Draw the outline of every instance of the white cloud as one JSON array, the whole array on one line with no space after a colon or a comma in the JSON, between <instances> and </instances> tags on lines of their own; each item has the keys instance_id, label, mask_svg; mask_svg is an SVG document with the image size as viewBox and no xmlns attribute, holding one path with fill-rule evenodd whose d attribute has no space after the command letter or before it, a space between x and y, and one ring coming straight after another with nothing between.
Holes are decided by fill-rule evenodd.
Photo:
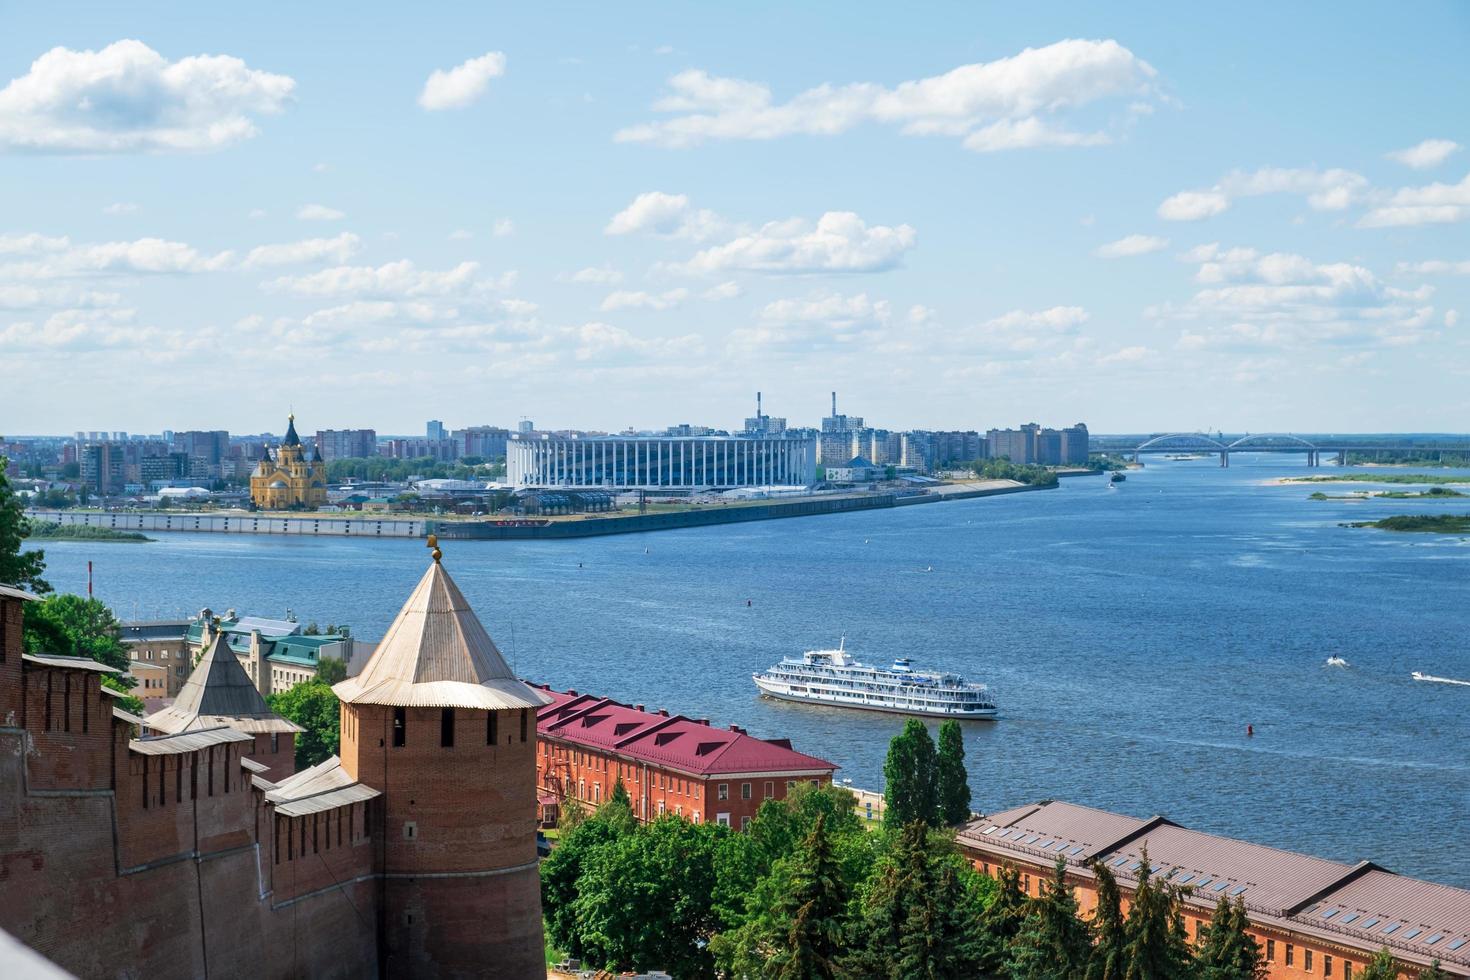
<instances>
[{"instance_id":1,"label":"white cloud","mask_svg":"<svg viewBox=\"0 0 1470 980\"><path fill-rule=\"evenodd\" d=\"M1459 314L1457 309L1449 309L1444 313L1443 320L1444 325L1449 328L1455 327L1459 320Z\"/></svg>"},{"instance_id":2,"label":"white cloud","mask_svg":"<svg viewBox=\"0 0 1470 980\"><path fill-rule=\"evenodd\" d=\"M1320 346L1351 347L1401 346L1425 339L1433 314L1431 286L1403 289L1388 286L1366 267L1346 262L1320 263L1292 253L1264 253L1242 247L1224 249L1210 244L1190 253L1200 263L1195 279L1204 286L1184 305L1165 304L1146 311L1149 317L1184 324L1178 345L1186 349L1315 349Z\"/></svg>"},{"instance_id":3,"label":"white cloud","mask_svg":"<svg viewBox=\"0 0 1470 980\"><path fill-rule=\"evenodd\" d=\"M1162 202L1158 209L1158 215L1166 220L1181 221L1201 220L1225 212L1236 198L1285 193L1303 195L1312 209L1326 211L1343 210L1361 200L1368 191L1368 181L1361 174L1341 169L1318 170L1307 168L1262 168L1251 172L1237 171L1230 173L1211 189L1179 192Z\"/></svg>"},{"instance_id":4,"label":"white cloud","mask_svg":"<svg viewBox=\"0 0 1470 980\"><path fill-rule=\"evenodd\" d=\"M207 55L187 57L173 63L138 40L120 40L98 51L54 48L33 61L29 71L0 90L0 147L23 151L95 153L204 151L218 149L257 135L254 117L283 111L296 83L289 77L252 69L236 57Z\"/></svg>"},{"instance_id":5,"label":"white cloud","mask_svg":"<svg viewBox=\"0 0 1470 980\"><path fill-rule=\"evenodd\" d=\"M488 88L490 81L505 74L506 58L502 52L493 51L477 58L470 59L447 71L435 70L428 78L418 99L418 105L427 110L434 111L466 107L480 98Z\"/></svg>"},{"instance_id":6,"label":"white cloud","mask_svg":"<svg viewBox=\"0 0 1470 980\"><path fill-rule=\"evenodd\" d=\"M733 331L730 340L733 351L761 348L798 352L846 346L854 350L861 341L870 352L879 332L892 320L892 307L887 301L871 299L865 292L852 295L824 293L805 298L782 299L767 304L760 312L756 324Z\"/></svg>"},{"instance_id":7,"label":"white cloud","mask_svg":"<svg viewBox=\"0 0 1470 980\"><path fill-rule=\"evenodd\" d=\"M129 202L119 202L110 204L103 208L103 213L115 216L138 213L141 209L138 204Z\"/></svg>"},{"instance_id":8,"label":"white cloud","mask_svg":"<svg viewBox=\"0 0 1470 980\"><path fill-rule=\"evenodd\" d=\"M1044 310L1032 312L1017 309L982 323L982 329L991 332L1000 332L1022 330L1032 332L1070 333L1090 318L1088 311L1079 306L1055 306Z\"/></svg>"},{"instance_id":9,"label":"white cloud","mask_svg":"<svg viewBox=\"0 0 1470 980\"><path fill-rule=\"evenodd\" d=\"M346 216L344 212L318 204L306 204L297 211L296 217L301 220L333 221L342 219Z\"/></svg>"},{"instance_id":10,"label":"white cloud","mask_svg":"<svg viewBox=\"0 0 1470 980\"><path fill-rule=\"evenodd\" d=\"M1155 352L1146 346L1134 345L1119 349L1108 354L1100 356L1098 360L1098 364L1120 364L1137 363L1148 359L1153 356Z\"/></svg>"},{"instance_id":11,"label":"white cloud","mask_svg":"<svg viewBox=\"0 0 1470 980\"><path fill-rule=\"evenodd\" d=\"M581 269L567 277L570 281L578 283L603 284L613 284L620 283L623 279L623 275L620 271L607 266L589 267Z\"/></svg>"},{"instance_id":12,"label":"white cloud","mask_svg":"<svg viewBox=\"0 0 1470 980\"><path fill-rule=\"evenodd\" d=\"M473 239L473 233L466 229L461 229L455 230L448 235L448 239L452 241L461 241Z\"/></svg>"},{"instance_id":13,"label":"white cloud","mask_svg":"<svg viewBox=\"0 0 1470 980\"><path fill-rule=\"evenodd\" d=\"M1457 184L1434 183L1420 187L1401 188L1385 202L1375 207L1359 220L1358 227L1385 227L1451 223L1470 220L1470 173Z\"/></svg>"},{"instance_id":14,"label":"white cloud","mask_svg":"<svg viewBox=\"0 0 1470 980\"><path fill-rule=\"evenodd\" d=\"M267 267L302 263L327 259L340 263L344 262L359 250L361 242L357 234L343 233L333 238L317 238L288 243L257 246L249 252L243 264L245 268Z\"/></svg>"},{"instance_id":15,"label":"white cloud","mask_svg":"<svg viewBox=\"0 0 1470 980\"><path fill-rule=\"evenodd\" d=\"M727 224L712 211L691 208L687 195L654 191L639 194L629 205L615 215L604 229L606 235L621 235L641 232L696 241L703 241L728 230Z\"/></svg>"},{"instance_id":16,"label":"white cloud","mask_svg":"<svg viewBox=\"0 0 1470 980\"><path fill-rule=\"evenodd\" d=\"M8 234L0 235L0 255L8 255L12 254L31 255L64 250L70 246L70 239L65 236L53 237L45 236L35 233L29 233L24 235Z\"/></svg>"},{"instance_id":17,"label":"white cloud","mask_svg":"<svg viewBox=\"0 0 1470 980\"><path fill-rule=\"evenodd\" d=\"M709 288L701 294L703 299L711 301L722 301L732 299L741 295L742 291L739 285L731 280Z\"/></svg>"},{"instance_id":18,"label":"white cloud","mask_svg":"<svg viewBox=\"0 0 1470 980\"><path fill-rule=\"evenodd\" d=\"M1449 156L1461 148L1459 144L1447 139L1426 139L1416 145L1388 153L1386 157L1415 169L1428 169L1443 163Z\"/></svg>"},{"instance_id":19,"label":"white cloud","mask_svg":"<svg viewBox=\"0 0 1470 980\"><path fill-rule=\"evenodd\" d=\"M650 338L637 336L622 328L595 321L584 324L574 331L574 357L580 361L597 360L601 361L619 355L630 355L659 358L696 354L703 349L703 340L697 335L691 334L670 338Z\"/></svg>"},{"instance_id":20,"label":"white cloud","mask_svg":"<svg viewBox=\"0 0 1470 980\"><path fill-rule=\"evenodd\" d=\"M252 220L258 220L267 216L267 212L263 209L259 208L253 208L248 214L248 218Z\"/></svg>"},{"instance_id":21,"label":"white cloud","mask_svg":"<svg viewBox=\"0 0 1470 980\"><path fill-rule=\"evenodd\" d=\"M234 255L228 250L209 256L184 243L153 238L72 246L66 239L40 239L36 248L41 257L35 260L0 266L0 279L27 279L98 275L194 273L217 271L228 267ZM20 236L25 239L40 236Z\"/></svg>"},{"instance_id":22,"label":"white cloud","mask_svg":"<svg viewBox=\"0 0 1470 980\"><path fill-rule=\"evenodd\" d=\"M610 293L602 302L599 309L602 313L628 309L644 309L658 311L671 309L681 304L689 296L689 290L682 288L678 288L659 294L653 294L643 291L627 291L621 290Z\"/></svg>"},{"instance_id":23,"label":"white cloud","mask_svg":"<svg viewBox=\"0 0 1470 980\"><path fill-rule=\"evenodd\" d=\"M1223 193L1216 191L1186 191L1175 194L1161 203L1158 209L1158 215L1165 220L1176 221L1191 221L1200 220L1220 214L1229 208L1229 200Z\"/></svg>"},{"instance_id":24,"label":"white cloud","mask_svg":"<svg viewBox=\"0 0 1470 980\"><path fill-rule=\"evenodd\" d=\"M346 297L408 298L464 294L477 285L478 262L467 261L447 270L419 270L411 260L402 260L378 266L337 266L303 276L281 277L264 284L267 289L307 296Z\"/></svg>"},{"instance_id":25,"label":"white cloud","mask_svg":"<svg viewBox=\"0 0 1470 980\"><path fill-rule=\"evenodd\" d=\"M511 218L502 217L496 220L492 227L492 235L495 237L506 237L514 234L514 224Z\"/></svg>"},{"instance_id":26,"label":"white cloud","mask_svg":"<svg viewBox=\"0 0 1470 980\"><path fill-rule=\"evenodd\" d=\"M741 235L726 243L702 250L681 267L687 272L708 273L735 270L784 274L830 272L844 273L885 271L900 264L904 255L916 243L916 231L910 226L868 226L857 214L850 212L826 212L814 225L803 219L795 218L766 224L756 231Z\"/></svg>"},{"instance_id":27,"label":"white cloud","mask_svg":"<svg viewBox=\"0 0 1470 980\"><path fill-rule=\"evenodd\" d=\"M1157 252L1168 247L1169 241L1164 238L1139 234L1133 234L1096 248L1093 255L1103 258L1117 258L1137 256Z\"/></svg>"},{"instance_id":28,"label":"white cloud","mask_svg":"<svg viewBox=\"0 0 1470 980\"><path fill-rule=\"evenodd\" d=\"M785 103L776 103L768 85L740 79L718 77L701 70L686 70L668 80L669 92L652 107L671 117L625 128L614 135L621 142L649 142L668 147L688 147L710 139L770 139L798 134L831 136L868 122L897 126L906 134L968 137L965 144L977 152L1040 145L1075 145L1105 141L1106 134L1073 132L1046 124L1042 117L1063 115L1104 99L1151 95L1156 71L1114 40L1069 39L988 62L963 65L941 75L907 81L890 88L877 83L825 84L801 92Z\"/></svg>"},{"instance_id":29,"label":"white cloud","mask_svg":"<svg viewBox=\"0 0 1470 980\"><path fill-rule=\"evenodd\" d=\"M1398 273L1410 273L1424 275L1437 274L1470 275L1470 260L1453 261L1441 260L1429 260L1415 263L1400 262L1397 267Z\"/></svg>"}]
</instances>

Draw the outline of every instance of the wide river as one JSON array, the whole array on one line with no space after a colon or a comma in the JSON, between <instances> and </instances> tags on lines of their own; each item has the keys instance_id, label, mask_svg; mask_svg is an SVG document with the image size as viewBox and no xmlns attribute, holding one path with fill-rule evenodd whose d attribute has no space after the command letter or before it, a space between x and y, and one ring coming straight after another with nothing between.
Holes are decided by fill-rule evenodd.
<instances>
[{"instance_id":1,"label":"wide river","mask_svg":"<svg viewBox=\"0 0 1470 980\"><path fill-rule=\"evenodd\" d=\"M1462 537L1342 529L1338 521L1429 510L1470 511L1452 501L1310 501L1311 486L1264 486L1273 476L1339 472L1306 469L1302 458L1239 454L1225 471L1213 461L1151 461L1114 491L1099 476L1067 480L1059 490L891 510L561 542L446 542L444 561L517 672L528 679L750 728L836 762L856 786L880 788L887 741L903 725L900 717L761 701L750 676L785 656L839 643L871 663L901 655L990 684L1003 717L965 726L975 808L987 811L1051 797L1143 816L1162 814L1187 826L1347 861L1370 859L1405 873L1470 887L1470 687L1414 682L1409 672L1470 679L1470 541ZM422 541L164 533L152 545L47 542L48 578L58 589L84 591L87 559L95 561L97 593L125 619L216 610L349 624L361 638L379 638L429 560ZM1348 669L1323 665L1333 653L1348 659Z\"/></svg>"}]
</instances>

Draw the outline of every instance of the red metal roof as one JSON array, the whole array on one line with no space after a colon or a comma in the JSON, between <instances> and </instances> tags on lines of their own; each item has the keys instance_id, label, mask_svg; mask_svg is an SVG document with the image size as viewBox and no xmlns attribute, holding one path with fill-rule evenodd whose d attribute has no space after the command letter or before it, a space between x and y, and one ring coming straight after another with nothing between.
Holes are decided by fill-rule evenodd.
<instances>
[{"instance_id":1,"label":"red metal roof","mask_svg":"<svg viewBox=\"0 0 1470 980\"><path fill-rule=\"evenodd\" d=\"M594 695L555 691L541 684L537 687L554 701L552 705L539 711L537 721L538 737L569 742L636 761L702 776L736 773L766 774L821 772L830 773L840 767L832 762L792 750L787 739L762 739L752 736L738 726L714 727L707 720L647 711Z\"/></svg>"}]
</instances>

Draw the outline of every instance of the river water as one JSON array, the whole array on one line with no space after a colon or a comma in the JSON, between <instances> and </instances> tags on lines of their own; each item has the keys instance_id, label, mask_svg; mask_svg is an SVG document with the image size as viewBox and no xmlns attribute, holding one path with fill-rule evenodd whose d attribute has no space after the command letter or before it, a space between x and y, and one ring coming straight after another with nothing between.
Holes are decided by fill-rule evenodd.
<instances>
[{"instance_id":1,"label":"river water","mask_svg":"<svg viewBox=\"0 0 1470 980\"><path fill-rule=\"evenodd\" d=\"M975 808L986 811L1051 797L1144 816L1160 813L1187 826L1347 861L1369 858L1398 871L1470 887L1470 688L1411 681L1410 671L1470 679L1470 539L1340 528L1337 522L1411 512L1470 511L1470 501L1310 501L1312 487L1263 485L1275 476L1311 474L1300 457L1236 454L1228 471L1209 461L1152 460L1114 491L1099 476L1066 480L1058 490L892 510L558 542L446 542L444 562L521 676L791 739L797 748L831 759L858 786L880 788L887 741L903 724L899 717L761 701L749 677L784 656L838 643L872 663L902 654L989 684L1003 717L965 725ZM378 638L426 567L422 541L163 533L150 545L47 542L49 578L56 588L84 592L87 559L95 561L97 592L123 619L212 609L349 624L361 638ZM1324 666L1332 653L1346 657L1350 669Z\"/></svg>"}]
</instances>

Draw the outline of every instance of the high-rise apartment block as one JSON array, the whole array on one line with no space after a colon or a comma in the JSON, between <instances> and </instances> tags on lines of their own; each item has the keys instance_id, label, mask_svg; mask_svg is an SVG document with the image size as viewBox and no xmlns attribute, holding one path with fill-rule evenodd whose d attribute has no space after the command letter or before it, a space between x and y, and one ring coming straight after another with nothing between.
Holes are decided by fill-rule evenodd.
<instances>
[{"instance_id":1,"label":"high-rise apartment block","mask_svg":"<svg viewBox=\"0 0 1470 980\"><path fill-rule=\"evenodd\" d=\"M376 430L371 429L348 429L344 430L318 430L315 436L315 444L320 457L325 461L371 457L378 455Z\"/></svg>"}]
</instances>

